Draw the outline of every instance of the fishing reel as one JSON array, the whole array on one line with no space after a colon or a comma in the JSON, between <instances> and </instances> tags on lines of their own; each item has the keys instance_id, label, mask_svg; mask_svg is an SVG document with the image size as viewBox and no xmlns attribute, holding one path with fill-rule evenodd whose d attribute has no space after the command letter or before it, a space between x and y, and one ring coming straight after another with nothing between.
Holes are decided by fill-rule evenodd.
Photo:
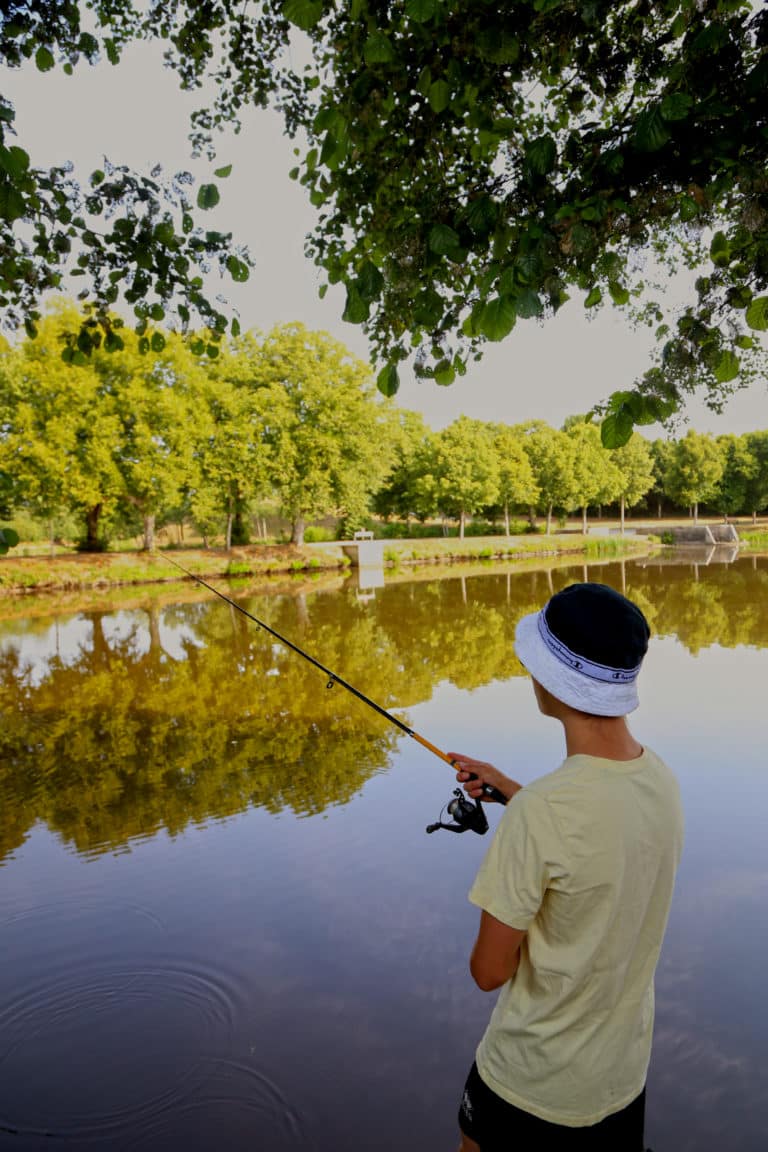
<instances>
[{"instance_id":1,"label":"fishing reel","mask_svg":"<svg viewBox=\"0 0 768 1152\"><path fill-rule=\"evenodd\" d=\"M429 834L441 829L448 830L455 833L461 833L471 830L478 834L483 835L487 832L489 827L486 815L480 802L471 800L458 788L454 790L453 797L445 807L453 822L448 823L441 820L427 826L426 831Z\"/></svg>"}]
</instances>

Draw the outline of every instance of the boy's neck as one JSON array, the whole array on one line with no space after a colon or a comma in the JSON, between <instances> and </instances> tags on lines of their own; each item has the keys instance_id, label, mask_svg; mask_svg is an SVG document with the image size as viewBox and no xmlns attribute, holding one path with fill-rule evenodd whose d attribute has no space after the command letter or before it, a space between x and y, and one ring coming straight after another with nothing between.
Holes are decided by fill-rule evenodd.
<instances>
[{"instance_id":1,"label":"boy's neck","mask_svg":"<svg viewBox=\"0 0 768 1152\"><path fill-rule=\"evenodd\" d=\"M563 725L568 756L580 754L620 761L635 760L643 754L644 748L631 734L625 717L598 717L570 710L559 717Z\"/></svg>"}]
</instances>

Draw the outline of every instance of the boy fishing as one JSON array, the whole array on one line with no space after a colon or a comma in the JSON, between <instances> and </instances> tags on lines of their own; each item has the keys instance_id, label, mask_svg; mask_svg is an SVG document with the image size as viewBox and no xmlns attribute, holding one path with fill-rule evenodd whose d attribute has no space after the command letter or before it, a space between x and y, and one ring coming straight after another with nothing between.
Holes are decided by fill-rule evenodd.
<instances>
[{"instance_id":1,"label":"boy fishing","mask_svg":"<svg viewBox=\"0 0 768 1152\"><path fill-rule=\"evenodd\" d=\"M572 584L551 598L541 611L522 618L516 629L515 652L531 676L539 711L563 725L566 757L558 768L523 787L491 765L456 752L457 778L472 799L479 799L488 783L510 798L468 898L481 909L480 927L470 958L471 975L482 990L501 990L465 1085L460 1108L461 1152L510 1152L537 1138L549 1151L644 1152L645 1079L650 1057L654 1008L653 980L668 917L684 830L677 781L661 759L633 737L625 717L638 706L637 679L651 633L638 606L604 584Z\"/></svg>"}]
</instances>

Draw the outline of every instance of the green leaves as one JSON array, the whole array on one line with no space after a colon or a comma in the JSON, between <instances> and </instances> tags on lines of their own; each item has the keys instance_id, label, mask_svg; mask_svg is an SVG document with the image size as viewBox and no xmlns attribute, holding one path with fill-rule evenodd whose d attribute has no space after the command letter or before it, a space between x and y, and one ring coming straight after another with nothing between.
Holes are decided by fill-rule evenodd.
<instances>
[{"instance_id":1,"label":"green leaves","mask_svg":"<svg viewBox=\"0 0 768 1152\"><path fill-rule=\"evenodd\" d=\"M428 92L428 99L430 106L435 114L439 114L447 108L450 102L451 92L450 86L445 80L441 79L431 83Z\"/></svg>"},{"instance_id":2,"label":"green leaves","mask_svg":"<svg viewBox=\"0 0 768 1152\"><path fill-rule=\"evenodd\" d=\"M479 318L479 327L482 334L488 339L495 342L503 339L510 333L516 322L516 313L514 299L509 296L498 296L487 302L483 308Z\"/></svg>"},{"instance_id":3,"label":"green leaves","mask_svg":"<svg viewBox=\"0 0 768 1152\"><path fill-rule=\"evenodd\" d=\"M377 389L384 395L388 397L394 396L398 391L400 382L398 370L395 364L386 364L379 372L377 378Z\"/></svg>"},{"instance_id":4,"label":"green leaves","mask_svg":"<svg viewBox=\"0 0 768 1152\"><path fill-rule=\"evenodd\" d=\"M42 72L47 72L53 69L55 65L55 60L53 55L47 46L41 45L37 50L35 54L35 61L37 69Z\"/></svg>"},{"instance_id":5,"label":"green leaves","mask_svg":"<svg viewBox=\"0 0 768 1152\"><path fill-rule=\"evenodd\" d=\"M232 254L227 259L226 266L233 280L238 283L243 283L249 279L250 269L246 263Z\"/></svg>"},{"instance_id":6,"label":"green leaves","mask_svg":"<svg viewBox=\"0 0 768 1152\"><path fill-rule=\"evenodd\" d=\"M9 549L18 545L19 541L19 536L14 530L6 527L7 528L0 528L0 555L5 555Z\"/></svg>"},{"instance_id":7,"label":"green leaves","mask_svg":"<svg viewBox=\"0 0 768 1152\"><path fill-rule=\"evenodd\" d=\"M425 23L434 17L437 13L439 9L439 0L406 0L405 7L405 12L408 18L418 23Z\"/></svg>"},{"instance_id":8,"label":"green leaves","mask_svg":"<svg viewBox=\"0 0 768 1152\"><path fill-rule=\"evenodd\" d=\"M365 43L363 53L366 64L373 66L391 64L396 60L396 55L391 42L385 32L378 30L369 36Z\"/></svg>"},{"instance_id":9,"label":"green leaves","mask_svg":"<svg viewBox=\"0 0 768 1152\"><path fill-rule=\"evenodd\" d=\"M693 106L693 99L688 93L682 92L677 92L666 95L663 99L660 106L660 112L665 121L676 121L685 119Z\"/></svg>"},{"instance_id":10,"label":"green leaves","mask_svg":"<svg viewBox=\"0 0 768 1152\"><path fill-rule=\"evenodd\" d=\"M216 177L222 179L226 178L231 174L233 166L234 165L230 164L225 166L215 169L214 173Z\"/></svg>"},{"instance_id":11,"label":"green leaves","mask_svg":"<svg viewBox=\"0 0 768 1152\"><path fill-rule=\"evenodd\" d=\"M323 8L321 0L287 0L283 5L283 14L288 21L304 31L309 32L317 25L322 17Z\"/></svg>"},{"instance_id":12,"label":"green leaves","mask_svg":"<svg viewBox=\"0 0 768 1152\"><path fill-rule=\"evenodd\" d=\"M428 233L427 242L429 250L440 256L455 256L460 250L460 239L458 233L448 225L440 223L433 226Z\"/></svg>"},{"instance_id":13,"label":"green leaves","mask_svg":"<svg viewBox=\"0 0 768 1152\"><path fill-rule=\"evenodd\" d=\"M599 286L595 286L589 292L584 302L584 307L587 309L592 308L600 304L602 300L602 292Z\"/></svg>"},{"instance_id":14,"label":"green leaves","mask_svg":"<svg viewBox=\"0 0 768 1152\"><path fill-rule=\"evenodd\" d=\"M557 157L557 151L554 139L548 135L543 135L531 141L525 148L525 159L528 169L533 173L540 176L546 175L555 168Z\"/></svg>"},{"instance_id":15,"label":"green leaves","mask_svg":"<svg viewBox=\"0 0 768 1152\"><path fill-rule=\"evenodd\" d=\"M209 210L215 207L220 201L220 194L216 185L212 184L204 184L199 187L197 198L197 204L200 209L205 210Z\"/></svg>"},{"instance_id":16,"label":"green leaves","mask_svg":"<svg viewBox=\"0 0 768 1152\"><path fill-rule=\"evenodd\" d=\"M754 299L746 310L745 318L748 325L752 330L764 331L768 330L768 296L762 296Z\"/></svg>"},{"instance_id":17,"label":"green leaves","mask_svg":"<svg viewBox=\"0 0 768 1152\"><path fill-rule=\"evenodd\" d=\"M660 105L651 105L642 111L638 117L632 139L635 146L639 151L648 152L658 151L671 139L670 133L666 126Z\"/></svg>"}]
</instances>

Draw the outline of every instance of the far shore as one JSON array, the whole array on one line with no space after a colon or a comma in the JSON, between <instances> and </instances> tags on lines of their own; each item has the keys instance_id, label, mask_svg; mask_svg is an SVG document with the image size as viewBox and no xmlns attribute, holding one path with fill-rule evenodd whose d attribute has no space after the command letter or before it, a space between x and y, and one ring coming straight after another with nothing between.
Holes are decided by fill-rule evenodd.
<instances>
[{"instance_id":1,"label":"far shore","mask_svg":"<svg viewBox=\"0 0 768 1152\"><path fill-rule=\"evenodd\" d=\"M187 578L168 559L173 559L201 578L245 578L327 573L348 569L349 561L342 552L341 542L332 541L298 546L287 544L255 544L230 550L175 546L151 552L123 551L89 554L57 549L55 555L47 555L37 548L32 556L23 544L0 559L0 595L21 595L178 582ZM427 538L383 540L384 567L392 569L410 565L498 560L511 561L572 555L594 559L646 554L659 548L658 537L587 535L568 532L548 536L544 535Z\"/></svg>"}]
</instances>

